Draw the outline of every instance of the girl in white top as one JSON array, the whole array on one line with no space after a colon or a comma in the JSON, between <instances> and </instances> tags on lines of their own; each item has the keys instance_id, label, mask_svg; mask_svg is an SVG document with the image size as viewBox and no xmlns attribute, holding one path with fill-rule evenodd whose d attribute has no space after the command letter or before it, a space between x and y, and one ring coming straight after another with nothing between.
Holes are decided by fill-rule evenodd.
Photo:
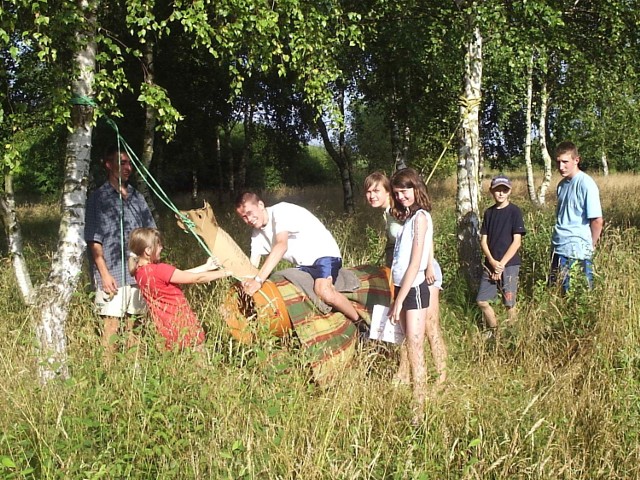
<instances>
[{"instance_id":1,"label":"girl in white top","mask_svg":"<svg viewBox=\"0 0 640 480\"><path fill-rule=\"evenodd\" d=\"M384 216L386 228L387 244L385 248L385 265L391 269L396 240L402 229L402 222L390 214L393 200L390 181L384 173L374 172L365 178L364 187L367 201L372 207L384 209ZM429 295L429 303L427 310L426 333L430 344L433 360L438 376L437 382L441 385L446 379L447 350L443 341L439 323L439 297L442 286L442 273L438 263L434 257L432 263L435 278L434 282L428 285ZM406 344L403 344L400 350L400 366L394 377L394 384L411 384L411 376ZM433 256L433 244L429 250ZM425 272L425 278L432 272Z\"/></svg>"},{"instance_id":2,"label":"girl in white top","mask_svg":"<svg viewBox=\"0 0 640 480\"><path fill-rule=\"evenodd\" d=\"M415 170L408 168L397 171L391 179L394 200L393 215L399 220L404 222L403 228L396 241L392 267L392 274L395 287L395 299L390 308L389 318L393 323L400 322L404 328L416 413L416 420L422 417L426 386L426 370L424 354L425 333L428 333L430 344L436 346L431 350L437 367L442 368L443 352L446 359L446 352L439 327L435 329L431 318L427 318L427 308L430 302L428 285L434 283L435 279L433 264L433 224L430 214L431 204L424 183ZM441 370L439 382L445 381Z\"/></svg>"}]
</instances>

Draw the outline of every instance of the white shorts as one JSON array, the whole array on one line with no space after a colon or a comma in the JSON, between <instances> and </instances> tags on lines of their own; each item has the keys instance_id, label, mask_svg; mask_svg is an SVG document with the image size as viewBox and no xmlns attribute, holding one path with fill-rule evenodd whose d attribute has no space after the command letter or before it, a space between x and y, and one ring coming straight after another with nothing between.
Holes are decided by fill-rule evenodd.
<instances>
[{"instance_id":1,"label":"white shorts","mask_svg":"<svg viewBox=\"0 0 640 480\"><path fill-rule=\"evenodd\" d=\"M434 283L428 286L433 287L431 286L438 288L439 290L443 290L443 276L441 268L439 264L435 258L433 260L434 273L436 278Z\"/></svg>"},{"instance_id":2,"label":"white shorts","mask_svg":"<svg viewBox=\"0 0 640 480\"><path fill-rule=\"evenodd\" d=\"M104 316L121 318L125 316L125 313L129 315L140 315L145 313L147 309L146 304L137 285L128 285L118 289L117 294L112 297L108 294L101 290L96 290L95 301L95 305L98 315Z\"/></svg>"}]
</instances>

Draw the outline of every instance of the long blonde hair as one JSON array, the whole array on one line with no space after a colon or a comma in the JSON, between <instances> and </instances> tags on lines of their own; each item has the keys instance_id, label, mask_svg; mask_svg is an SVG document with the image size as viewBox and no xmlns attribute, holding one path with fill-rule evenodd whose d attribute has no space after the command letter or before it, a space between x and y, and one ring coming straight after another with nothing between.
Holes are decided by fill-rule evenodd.
<instances>
[{"instance_id":1,"label":"long blonde hair","mask_svg":"<svg viewBox=\"0 0 640 480\"><path fill-rule=\"evenodd\" d=\"M147 248L149 248L154 252L158 246L162 244L162 238L158 229L145 227L143 228L138 228L132 231L129 238L128 247L131 253L128 261L128 265L131 275L135 275L140 257L144 255Z\"/></svg>"}]
</instances>

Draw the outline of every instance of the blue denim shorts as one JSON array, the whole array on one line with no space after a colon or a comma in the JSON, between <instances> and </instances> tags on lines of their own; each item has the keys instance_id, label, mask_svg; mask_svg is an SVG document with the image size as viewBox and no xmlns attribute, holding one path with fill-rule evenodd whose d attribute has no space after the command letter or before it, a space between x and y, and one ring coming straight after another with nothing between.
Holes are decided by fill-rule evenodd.
<instances>
[{"instance_id":1,"label":"blue denim shorts","mask_svg":"<svg viewBox=\"0 0 640 480\"><path fill-rule=\"evenodd\" d=\"M335 284L339 271L342 266L342 259L338 257L320 257L310 266L298 266L299 269L310 274L314 280L322 278L323 279L331 277L332 279L332 283Z\"/></svg>"}]
</instances>

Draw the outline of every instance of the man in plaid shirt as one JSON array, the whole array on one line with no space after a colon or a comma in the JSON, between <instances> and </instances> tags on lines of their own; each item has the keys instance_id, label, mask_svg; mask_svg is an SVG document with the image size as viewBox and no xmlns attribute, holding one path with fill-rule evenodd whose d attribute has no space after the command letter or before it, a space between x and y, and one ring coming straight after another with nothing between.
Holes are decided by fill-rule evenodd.
<instances>
[{"instance_id":1,"label":"man in plaid shirt","mask_svg":"<svg viewBox=\"0 0 640 480\"><path fill-rule=\"evenodd\" d=\"M107 181L87 198L85 225L85 239L88 247L91 275L96 292L95 303L98 314L103 318L102 333L102 344L105 350L105 359L109 362L115 349L114 338L118 333L121 321L126 320L125 327L129 333L133 326L133 320L130 316L145 313L146 306L137 286L127 267L128 252L126 247L131 230L141 227L156 227L154 219L143 196L128 183L132 170L132 164L126 152L120 152L116 145L107 149L103 158L103 163L107 172ZM127 346L131 346L133 339L131 335Z\"/></svg>"}]
</instances>

